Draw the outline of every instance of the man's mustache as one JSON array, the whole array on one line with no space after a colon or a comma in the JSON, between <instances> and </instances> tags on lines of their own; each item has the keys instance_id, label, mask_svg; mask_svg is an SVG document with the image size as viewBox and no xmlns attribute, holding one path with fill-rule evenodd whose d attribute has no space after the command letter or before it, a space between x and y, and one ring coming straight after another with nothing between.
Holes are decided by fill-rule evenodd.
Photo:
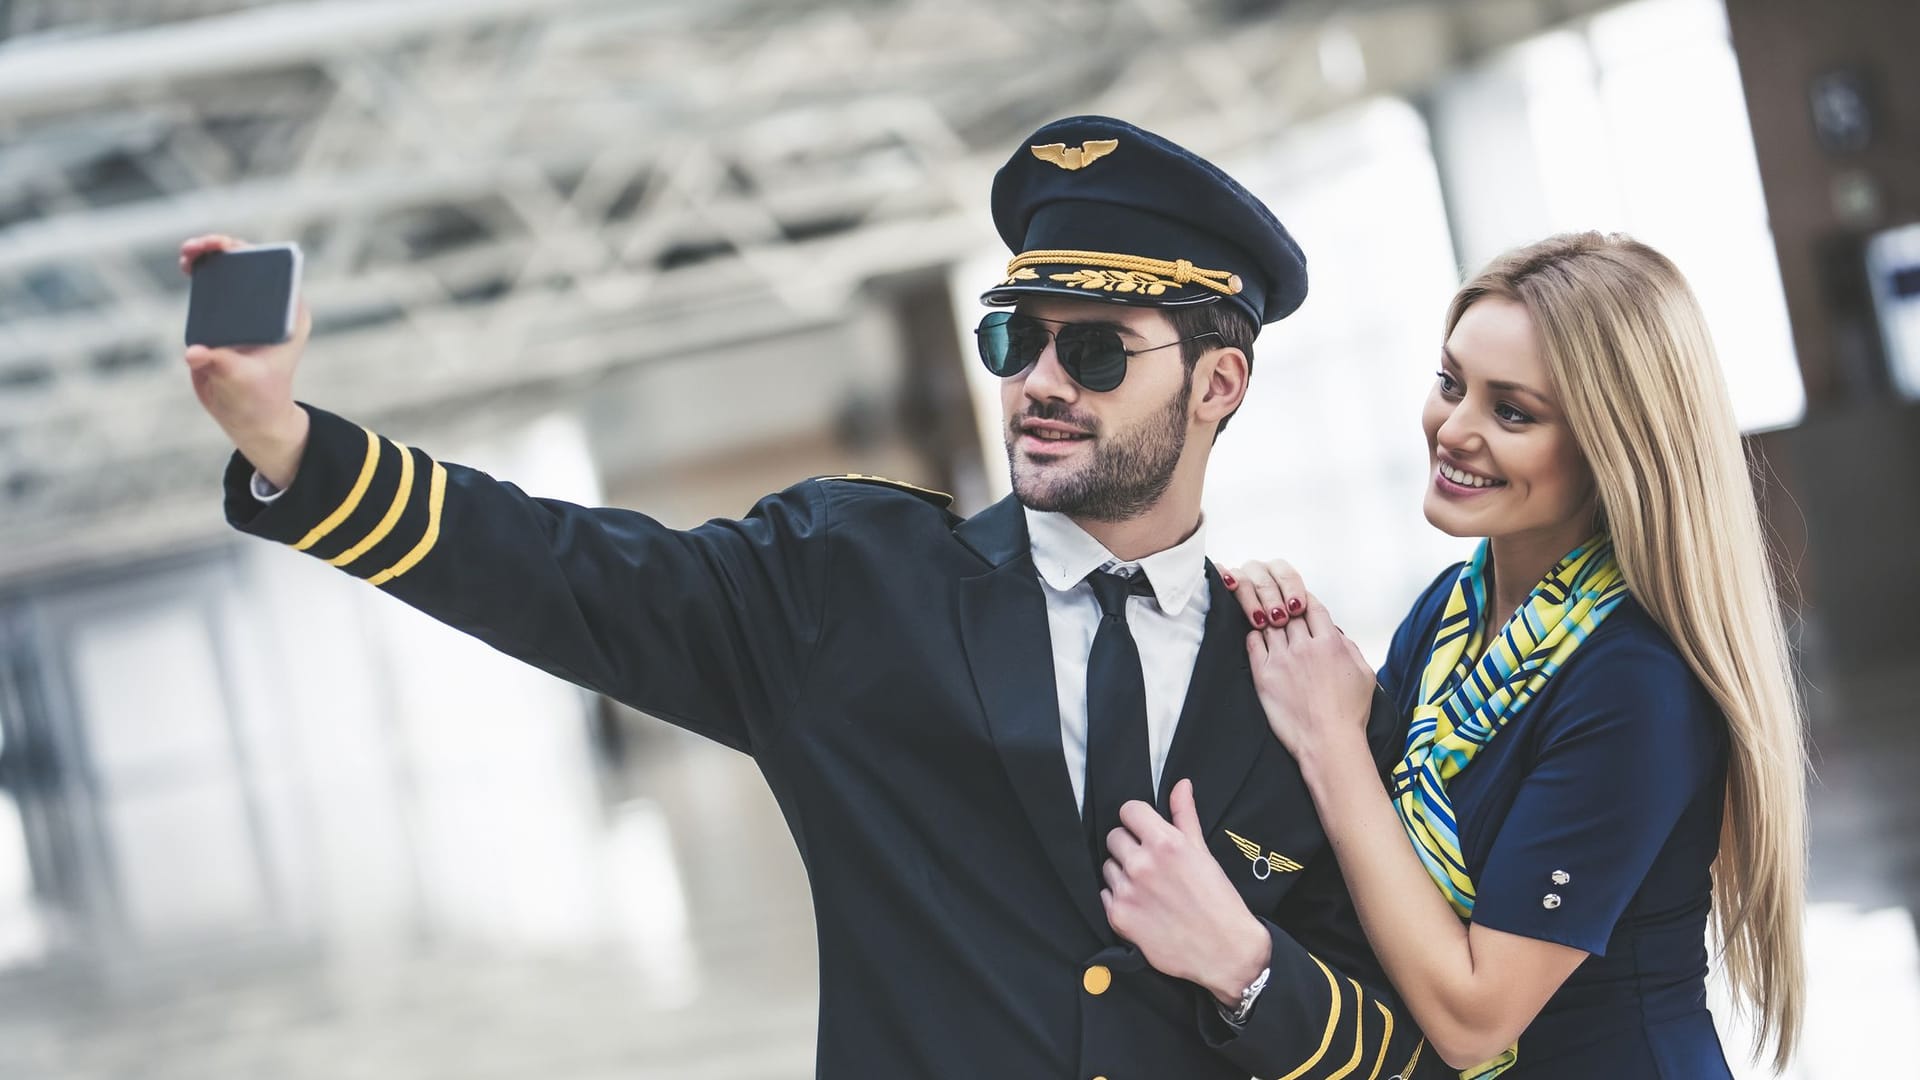
<instances>
[{"instance_id":1,"label":"man's mustache","mask_svg":"<svg viewBox=\"0 0 1920 1080\"><path fill-rule=\"evenodd\" d=\"M1022 423L1029 420L1038 420L1069 425L1091 435L1099 434L1099 423L1093 418L1076 414L1070 409L1061 405L1030 405L1024 412L1013 417L1009 423L1010 430L1016 434L1020 431Z\"/></svg>"}]
</instances>

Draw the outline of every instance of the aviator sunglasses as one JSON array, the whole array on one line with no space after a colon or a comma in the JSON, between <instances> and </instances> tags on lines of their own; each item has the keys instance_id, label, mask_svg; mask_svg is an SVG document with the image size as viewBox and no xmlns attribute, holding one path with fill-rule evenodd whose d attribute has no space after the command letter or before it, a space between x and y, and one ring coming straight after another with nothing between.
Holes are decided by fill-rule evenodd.
<instances>
[{"instance_id":1,"label":"aviator sunglasses","mask_svg":"<svg viewBox=\"0 0 1920 1080\"><path fill-rule=\"evenodd\" d=\"M1004 310L987 313L975 330L980 357L989 371L1002 378L1013 376L1035 363L1051 339L1061 366L1076 383L1089 391L1106 392L1119 387L1126 373L1129 358L1219 334L1213 331L1168 343L1130 351L1125 348L1117 330L1107 324L1058 322Z\"/></svg>"}]
</instances>

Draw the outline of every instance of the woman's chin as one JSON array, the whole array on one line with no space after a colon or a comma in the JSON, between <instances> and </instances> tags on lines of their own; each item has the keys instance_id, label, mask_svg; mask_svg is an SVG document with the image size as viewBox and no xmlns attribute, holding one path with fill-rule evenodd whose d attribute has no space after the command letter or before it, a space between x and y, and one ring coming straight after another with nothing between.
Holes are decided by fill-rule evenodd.
<instances>
[{"instance_id":1,"label":"woman's chin","mask_svg":"<svg viewBox=\"0 0 1920 1080\"><path fill-rule=\"evenodd\" d=\"M1473 526L1458 509L1439 497L1429 494L1423 505L1423 513L1430 525L1446 535L1463 538L1485 536L1484 531Z\"/></svg>"}]
</instances>

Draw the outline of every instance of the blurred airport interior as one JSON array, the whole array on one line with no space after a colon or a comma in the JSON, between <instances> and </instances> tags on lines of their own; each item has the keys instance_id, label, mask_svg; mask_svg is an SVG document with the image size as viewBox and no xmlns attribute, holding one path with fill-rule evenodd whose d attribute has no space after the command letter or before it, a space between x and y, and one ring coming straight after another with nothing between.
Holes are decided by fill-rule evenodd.
<instances>
[{"instance_id":1,"label":"blurred airport interior","mask_svg":"<svg viewBox=\"0 0 1920 1080\"><path fill-rule=\"evenodd\" d=\"M635 507L677 525L743 513L759 495L822 472L881 473L952 492L970 513L1006 491L998 398L970 345L978 294L1005 262L985 211L992 169L1040 122L1084 111L1122 116L1210 155L1268 200L1308 252L1315 278L1306 307L1262 336L1251 397L1214 456L1207 511L1215 559L1290 558L1375 660L1416 590L1463 549L1419 516L1427 460L1418 425L1447 300L1464 274L1512 245L1568 229L1626 230L1675 258L1706 305L1777 544L1813 720L1812 1008L1796 1080L1914 1075L1903 1037L1920 1025L1920 730L1920 572L1900 537L1920 535L1920 11L1914 0L979 0L0 0L0 1078L767 1078L811 1075L816 961L804 872L752 762L508 661L323 566L228 532L219 511L223 437L199 410L178 357L186 287L173 262L179 240L209 230L302 244L315 329L300 397L546 496ZM1733 1058L1744 1029L1720 1011Z\"/></svg>"}]
</instances>

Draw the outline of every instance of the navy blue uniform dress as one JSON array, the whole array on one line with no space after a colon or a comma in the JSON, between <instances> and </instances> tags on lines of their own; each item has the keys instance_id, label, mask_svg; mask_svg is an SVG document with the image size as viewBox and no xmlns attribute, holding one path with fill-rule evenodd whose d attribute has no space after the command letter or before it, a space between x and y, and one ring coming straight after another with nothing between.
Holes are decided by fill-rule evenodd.
<instances>
[{"instance_id":1,"label":"navy blue uniform dress","mask_svg":"<svg viewBox=\"0 0 1920 1080\"><path fill-rule=\"evenodd\" d=\"M1718 848L1727 761L1725 719L1664 632L1631 596L1620 604L1537 695L1449 786L1467 864L1478 891L1473 921L1497 930L1571 946L1592 954L1551 999L1520 1040L1517 1065L1506 1078L1712 1080L1731 1076L1705 1003L1711 865ZM1396 634L1380 680L1404 716L1411 718L1430 646L1459 566L1448 569L1423 593Z\"/></svg>"}]
</instances>

